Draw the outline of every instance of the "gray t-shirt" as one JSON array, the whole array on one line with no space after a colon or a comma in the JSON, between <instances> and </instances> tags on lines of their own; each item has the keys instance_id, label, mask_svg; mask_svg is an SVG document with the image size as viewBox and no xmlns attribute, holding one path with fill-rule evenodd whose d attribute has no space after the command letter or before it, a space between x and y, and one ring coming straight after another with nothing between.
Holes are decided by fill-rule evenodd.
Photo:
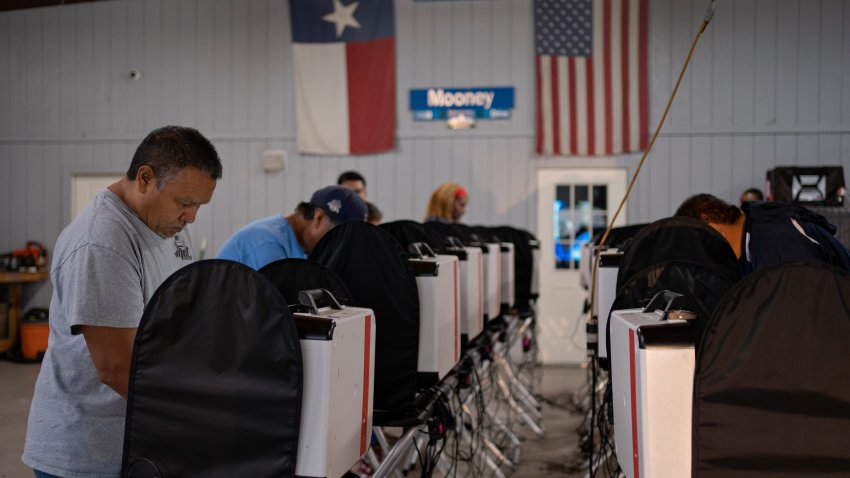
<instances>
[{"instance_id":1,"label":"gray t-shirt","mask_svg":"<svg viewBox=\"0 0 850 478\"><path fill-rule=\"evenodd\" d=\"M48 347L36 385L30 412L23 461L27 465L44 472L70 478L119 476L123 449L126 401L110 388L100 382L83 336L78 329L82 325L133 328L138 327L144 308L162 282L193 259L189 237L185 231L171 238L163 238L150 229L121 199L109 190L104 190L60 235L56 244L50 274L53 286L53 294L50 306L50 333Z\"/></svg>"}]
</instances>

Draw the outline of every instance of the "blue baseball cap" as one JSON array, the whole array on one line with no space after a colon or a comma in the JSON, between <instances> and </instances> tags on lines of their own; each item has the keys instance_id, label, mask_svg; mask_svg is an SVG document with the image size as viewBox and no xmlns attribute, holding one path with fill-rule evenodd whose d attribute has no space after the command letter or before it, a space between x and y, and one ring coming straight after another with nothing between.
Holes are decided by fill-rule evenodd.
<instances>
[{"instance_id":1,"label":"blue baseball cap","mask_svg":"<svg viewBox=\"0 0 850 478\"><path fill-rule=\"evenodd\" d=\"M364 201L355 193L351 190L344 187L334 185L322 188L314 192L310 200L311 204L322 209L329 218L335 223L341 223L349 221L366 221L368 216L368 209Z\"/></svg>"}]
</instances>

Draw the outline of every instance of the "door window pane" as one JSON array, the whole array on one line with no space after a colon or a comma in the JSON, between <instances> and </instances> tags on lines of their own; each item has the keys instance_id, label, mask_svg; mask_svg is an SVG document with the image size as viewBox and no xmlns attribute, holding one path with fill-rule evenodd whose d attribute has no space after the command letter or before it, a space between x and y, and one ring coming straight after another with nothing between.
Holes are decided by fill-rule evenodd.
<instances>
[{"instance_id":1,"label":"door window pane","mask_svg":"<svg viewBox=\"0 0 850 478\"><path fill-rule=\"evenodd\" d=\"M554 236L556 267L558 269L566 269L570 268L569 252L572 241L573 220L571 204L573 204L572 197L572 187L569 185L558 185L556 188L556 198L553 209Z\"/></svg>"},{"instance_id":2,"label":"door window pane","mask_svg":"<svg viewBox=\"0 0 850 478\"><path fill-rule=\"evenodd\" d=\"M575 185L575 200L576 208L582 210L588 209L589 195L589 191L590 187L587 185Z\"/></svg>"},{"instance_id":3,"label":"door window pane","mask_svg":"<svg viewBox=\"0 0 850 478\"><path fill-rule=\"evenodd\" d=\"M556 200L561 202L561 207L569 209L572 203L571 198L571 194L572 186L568 185L557 185L556 188Z\"/></svg>"},{"instance_id":4,"label":"door window pane","mask_svg":"<svg viewBox=\"0 0 850 478\"><path fill-rule=\"evenodd\" d=\"M592 194L593 198L593 202L592 206L595 211L605 211L608 209L607 200L607 185L600 185L596 184L598 185L593 185Z\"/></svg>"},{"instance_id":5,"label":"door window pane","mask_svg":"<svg viewBox=\"0 0 850 478\"><path fill-rule=\"evenodd\" d=\"M564 184L556 186L555 202L553 206L553 216L556 269L578 269L582 245L592 239L596 233L603 231L607 227L608 215L607 185L601 184Z\"/></svg>"},{"instance_id":6,"label":"door window pane","mask_svg":"<svg viewBox=\"0 0 850 478\"><path fill-rule=\"evenodd\" d=\"M608 219L607 214L594 214L593 219L593 226L596 231L599 231L601 228L601 232L604 232L608 225Z\"/></svg>"}]
</instances>

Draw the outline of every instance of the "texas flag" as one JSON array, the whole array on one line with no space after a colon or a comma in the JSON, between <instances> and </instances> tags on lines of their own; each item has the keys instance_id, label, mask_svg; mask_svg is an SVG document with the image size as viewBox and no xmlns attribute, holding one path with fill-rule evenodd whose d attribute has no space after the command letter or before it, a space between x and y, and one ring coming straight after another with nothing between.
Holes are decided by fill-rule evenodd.
<instances>
[{"instance_id":1,"label":"texas flag","mask_svg":"<svg viewBox=\"0 0 850 478\"><path fill-rule=\"evenodd\" d=\"M290 0L290 7L293 38L296 108L297 146L300 152L327 155L375 153L392 149L394 145L395 113L395 52L393 0Z\"/></svg>"}]
</instances>

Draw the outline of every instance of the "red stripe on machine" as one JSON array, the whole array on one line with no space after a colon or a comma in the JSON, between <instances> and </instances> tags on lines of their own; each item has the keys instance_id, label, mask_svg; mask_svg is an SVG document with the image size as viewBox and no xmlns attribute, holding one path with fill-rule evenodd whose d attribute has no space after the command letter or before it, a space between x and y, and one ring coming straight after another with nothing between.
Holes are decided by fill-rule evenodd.
<instances>
[{"instance_id":1,"label":"red stripe on machine","mask_svg":"<svg viewBox=\"0 0 850 478\"><path fill-rule=\"evenodd\" d=\"M484 258L482 253L478 262L479 279L478 296L478 309L477 318L479 326L479 333L483 326L483 321L484 309L483 300L484 278L484 270L483 265Z\"/></svg>"},{"instance_id":2,"label":"red stripe on machine","mask_svg":"<svg viewBox=\"0 0 850 478\"><path fill-rule=\"evenodd\" d=\"M496 281L496 299L498 304L501 304L501 254L499 258L496 262L498 281ZM501 308L497 314L501 316Z\"/></svg>"},{"instance_id":3,"label":"red stripe on machine","mask_svg":"<svg viewBox=\"0 0 850 478\"><path fill-rule=\"evenodd\" d=\"M638 441L638 429L636 395L636 375L635 352L635 331L631 329L629 337L630 373L631 416L632 444L634 478L639 478L640 476Z\"/></svg>"},{"instance_id":4,"label":"red stripe on machine","mask_svg":"<svg viewBox=\"0 0 850 478\"><path fill-rule=\"evenodd\" d=\"M454 359L456 363L459 359L459 309L458 286L459 266L459 262L455 262L454 273Z\"/></svg>"},{"instance_id":5,"label":"red stripe on machine","mask_svg":"<svg viewBox=\"0 0 850 478\"><path fill-rule=\"evenodd\" d=\"M368 420L370 388L371 343L371 326L372 316L367 314L364 324L365 331L364 350L363 383L362 399L361 420L360 451L361 456L366 453L370 436L368 426Z\"/></svg>"}]
</instances>

